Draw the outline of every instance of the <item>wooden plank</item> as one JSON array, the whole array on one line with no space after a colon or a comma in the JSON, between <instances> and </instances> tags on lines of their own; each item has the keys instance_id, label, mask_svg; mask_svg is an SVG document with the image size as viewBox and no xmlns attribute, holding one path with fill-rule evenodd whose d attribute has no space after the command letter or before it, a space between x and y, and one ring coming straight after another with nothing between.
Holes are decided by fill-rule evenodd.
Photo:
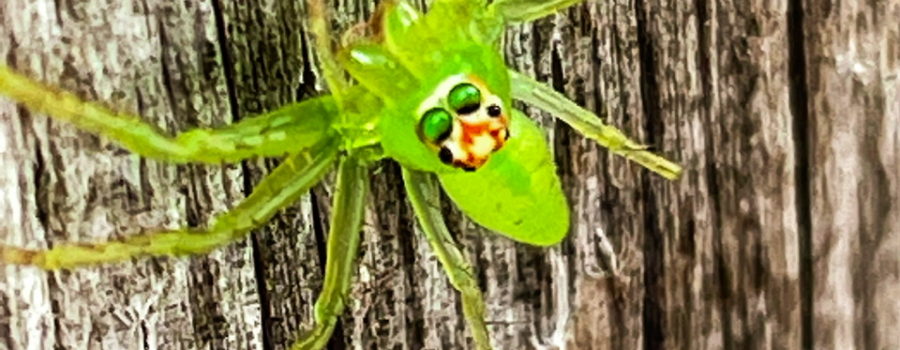
<instances>
[{"instance_id":1,"label":"wooden plank","mask_svg":"<svg viewBox=\"0 0 900 350\"><path fill-rule=\"evenodd\" d=\"M116 51L116 58L103 58L90 68L102 71L107 59L132 62L130 75L115 71L117 79L102 80L108 88L143 87L144 79L158 82L152 92L140 90L140 102L113 99L111 94L86 96L153 119L157 114L176 121L168 131L184 130L195 125L214 125L258 113L296 99L320 93L321 83L311 61L310 41L301 30L305 26L303 5L288 1L263 1L248 3L202 3L200 8L182 8L162 2L144 5L123 4L123 10L138 6L133 19L114 11L93 20L103 23L115 22L136 31L145 25L151 33L129 40L146 44L148 48ZM159 288L145 300L163 299L193 314L185 323L134 317L112 323L94 314L85 315L77 325L55 324L67 308L44 311L45 320L56 333L90 333L90 329L119 327L133 332L105 333L106 344L137 346L163 344L167 347L285 348L310 320L311 305L321 283L320 250L327 223L329 188L316 189L317 198L290 208L245 243L224 250L240 257L229 259L241 273L231 272L222 258L156 259L152 263L182 266L183 289ZM384 170L374 179L372 209L368 219L359 274L351 307L333 344L355 344L362 347L441 348L466 346L470 340L443 272L415 231L413 218L402 194L396 165L383 164ZM213 167L170 167L137 159L106 143L107 152L121 158L170 169L169 177L143 185L168 202L109 217L118 229L105 235L86 237L60 229L53 242L127 235L133 227L150 228L183 224L201 225L210 214L232 207L271 166L272 162L251 162L218 175ZM531 309L552 293L552 279L545 279L539 292L532 291L546 265L541 250L523 247L474 227L456 213L451 225L464 233L472 256L480 258L491 311L490 321L496 344L530 345L531 329L540 322ZM33 317L15 291L25 279L10 274L4 287L5 313L20 316L4 318L11 327L5 340L13 348L36 343L20 336L24 327L17 317ZM143 261L121 266L88 270L100 276L108 269L125 269L117 279L147 293L142 284L179 276L172 271L158 268L133 274L151 263ZM346 28L374 10L372 2L341 2L336 10L337 27ZM108 305L103 310L127 309L124 301L110 298L103 304L71 292L68 283L44 287L51 293L72 294L67 305ZM228 186L227 191L214 186L190 187L187 196L179 197L187 174L199 173L205 181L220 180ZM174 215L183 214L163 223L131 224L128 217L149 214L155 210ZM54 29L106 43L118 43L116 33L94 38L88 26ZM35 11L52 23L59 16L51 4L37 2ZM160 340L152 334L137 342L132 336L144 329L166 334L180 334L180 338ZM76 91L96 89L53 80L51 75L45 81ZM48 52L40 58L61 65L72 58ZM37 335L47 346L78 347L67 342ZM78 51L79 41L60 40L60 51ZM40 240L12 235L10 244L39 244ZM129 301L154 310L161 305L135 297ZM28 176L20 160L8 168L18 176ZM88 140L97 139L60 124L60 129ZM3 46L9 52L24 55L19 42ZM92 11L103 6L99 1L77 5ZM85 190L86 194L64 198L77 202L97 193ZM105 291L116 288L103 280L92 283ZM45 67L36 67L26 73L41 77ZM3 120L14 125L21 117L12 115ZM43 300L32 304L46 309L50 302ZM27 193L9 203L27 202ZM68 226L81 224L75 218L67 217ZM246 339L232 330L250 331ZM120 201L140 201L122 195ZM31 39L21 34L17 39L24 42ZM214 200L216 205L204 205L204 200ZM139 294L126 288L122 294ZM229 287L233 277L239 285ZM102 51L94 56L114 54ZM50 140L57 134L42 135ZM322 217L311 217L316 210ZM255 303L244 303L241 296Z\"/></svg>"},{"instance_id":2,"label":"wooden plank","mask_svg":"<svg viewBox=\"0 0 900 350\"><path fill-rule=\"evenodd\" d=\"M292 102L321 94L315 87L316 77L310 73L312 52L308 47L310 39L305 36L305 9L302 1L218 1L219 20L219 45L227 60L223 68L230 79L228 91L231 97L231 112L237 119L262 113ZM319 203L313 198L303 198L296 204L284 210L265 226L254 233L253 242L257 289L262 304L260 324L254 326L262 329L264 349L285 348L295 340L299 333L312 319L313 306L322 278L324 236L316 233L316 226L325 222L314 217L314 209ZM246 193L278 163L271 160L252 160L243 163L244 189ZM327 197L318 202L327 203Z\"/></svg>"},{"instance_id":3,"label":"wooden plank","mask_svg":"<svg viewBox=\"0 0 900 350\"><path fill-rule=\"evenodd\" d=\"M649 174L620 157L613 155L580 136L568 127L558 122L555 132L555 145L564 183L573 211L573 230L565 248L566 270L572 274L570 304L561 306L571 310L569 346L573 348L598 349L640 348L645 337L642 330L644 253L641 248L644 243L643 224L644 211L642 182ZM537 70L539 79L546 81L578 102L639 139L644 139L642 124L645 119L641 101L637 22L635 9L632 1L611 1L584 5L556 17L552 28L539 40L546 41L545 65Z\"/></svg>"},{"instance_id":4,"label":"wooden plank","mask_svg":"<svg viewBox=\"0 0 900 350\"><path fill-rule=\"evenodd\" d=\"M648 337L655 332L661 339L644 343L674 348L799 348L801 339L798 230L794 183L795 156L790 105L786 1L708 1L647 3L644 7L645 43L642 47L642 61L646 65L644 83L649 129L664 150L680 150L678 157L688 168L684 179L673 185L652 181L649 201L654 202L646 239L659 241L649 247L647 269L659 274L646 274L645 289L657 285L661 290L648 297L661 311L661 320L649 320L644 324L659 329L644 329ZM661 257L662 263L651 262Z\"/></svg>"},{"instance_id":5,"label":"wooden plank","mask_svg":"<svg viewBox=\"0 0 900 350\"><path fill-rule=\"evenodd\" d=\"M817 348L896 348L892 327L898 318L900 223L897 212L900 106L897 80L900 36L887 18L900 18L900 1L803 7L803 36L791 31L790 2L753 0L666 2L611 0L580 5L557 16L510 29L504 49L512 66L545 82L686 166L685 178L672 184L600 149L548 115L526 108L549 131L573 213L573 231L560 247L543 250L517 244L479 228L447 204L447 221L474 260L487 300L492 341L497 348L619 349L624 348L799 348L803 331L814 334ZM169 131L220 125L324 92L315 64L302 0L171 2L158 0L138 2L11 0L0 6L0 57L29 75L143 117ZM172 348L285 349L311 320L312 304L320 286L331 186L325 183L245 241L204 256L187 259L155 259L69 272L47 273L28 268L0 267L0 349L41 348ZM204 224L211 215L234 206L277 162L263 159L229 167L173 166L140 159L103 140L0 101L0 241L36 249L67 240L94 241L161 227ZM404 196L397 164L383 161L376 168L352 301L331 346L338 348L450 349L472 347L456 298L418 229ZM373 1L355 0L334 3L335 29L346 29L375 11ZM811 242L813 263L805 268L803 242ZM803 273L813 273L813 291L804 293ZM806 50L804 61L790 46L799 42ZM813 314L801 315L803 301L813 304ZM800 68L809 79L789 74Z\"/></svg>"},{"instance_id":6,"label":"wooden plank","mask_svg":"<svg viewBox=\"0 0 900 350\"><path fill-rule=\"evenodd\" d=\"M900 83L900 31L895 23L900 14L900 2L894 0L862 3L804 3L806 15L804 22L808 92L808 125L812 222L813 314L814 340L816 347L850 349L883 349L900 348L900 338L896 336L897 322L900 318L900 302L896 297L900 290L900 212L897 208L900 195Z\"/></svg>"},{"instance_id":7,"label":"wooden plank","mask_svg":"<svg viewBox=\"0 0 900 350\"><path fill-rule=\"evenodd\" d=\"M5 0L0 16L0 50L8 63L33 77L143 117L170 132L198 125L220 125L229 120L229 105L211 4L131 1L108 3L101 1L70 2ZM156 259L67 272L44 272L33 268L3 267L1 345L5 349L164 348L261 348L259 307L251 249L243 242L194 259ZM202 224L215 212L224 210L242 196L240 167L173 166L140 159L101 139L15 107L5 100L2 104L4 190L3 211L3 242L37 249L66 241L97 241L153 229Z\"/></svg>"}]
</instances>

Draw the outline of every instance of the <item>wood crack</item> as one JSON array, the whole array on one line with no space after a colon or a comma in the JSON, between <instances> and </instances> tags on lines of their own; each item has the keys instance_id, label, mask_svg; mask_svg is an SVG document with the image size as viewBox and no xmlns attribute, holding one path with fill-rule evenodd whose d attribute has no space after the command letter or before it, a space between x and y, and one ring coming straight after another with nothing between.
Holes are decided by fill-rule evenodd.
<instances>
[{"instance_id":1,"label":"wood crack","mask_svg":"<svg viewBox=\"0 0 900 350\"><path fill-rule=\"evenodd\" d=\"M790 95L790 107L793 117L792 125L794 150L796 159L795 166L795 208L797 215L800 276L800 283L801 344L804 349L810 350L814 348L814 309L814 293L812 235L811 178L810 174L812 146L810 140L810 131L814 126L810 121L808 101L807 66L803 5L802 0L789 0L787 14L789 57Z\"/></svg>"},{"instance_id":2,"label":"wood crack","mask_svg":"<svg viewBox=\"0 0 900 350\"><path fill-rule=\"evenodd\" d=\"M644 210L643 257L644 255L643 282L644 289L642 317L643 333L643 345L645 349L661 349L665 347L666 333L665 313L664 246L664 235L657 226L659 213L652 203L656 203L656 196L653 192L651 180L646 177L641 177L640 183L645 190L641 193ZM644 127L648 143L653 144L662 139L661 113L659 103L660 95L655 71L656 63L653 38L649 28L648 11L643 0L634 0L637 22L636 27L640 65L640 90L644 116Z\"/></svg>"}]
</instances>

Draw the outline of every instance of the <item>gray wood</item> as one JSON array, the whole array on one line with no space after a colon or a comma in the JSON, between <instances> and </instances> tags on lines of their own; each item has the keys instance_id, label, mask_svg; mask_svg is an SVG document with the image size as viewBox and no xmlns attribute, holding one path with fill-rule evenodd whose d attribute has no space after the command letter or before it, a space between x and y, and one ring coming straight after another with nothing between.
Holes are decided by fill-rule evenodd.
<instances>
[{"instance_id":1,"label":"gray wood","mask_svg":"<svg viewBox=\"0 0 900 350\"><path fill-rule=\"evenodd\" d=\"M809 19L804 26L808 39L805 44L808 88L808 131L811 224L811 260L813 275L814 312L811 316L815 332L815 342L837 348L900 349L900 339L896 333L900 312L900 202L900 72L900 31L895 24L900 15L900 1L878 1L861 4L836 3L828 6L806 4Z\"/></svg>"},{"instance_id":2,"label":"gray wood","mask_svg":"<svg viewBox=\"0 0 900 350\"><path fill-rule=\"evenodd\" d=\"M653 213L645 235L648 245L645 281L654 310L645 310L645 314L659 312L660 319L652 321L655 330L665 338L645 343L673 348L757 348L792 349L801 345L798 227L795 184L796 151L794 147L790 101L788 17L786 1L729 1L685 3L673 1L645 7L648 52L641 54L644 61L650 60L644 98L649 130L665 131L662 139L665 149L681 150L678 157L691 167L683 180L671 185L654 180L647 198Z\"/></svg>"},{"instance_id":3,"label":"gray wood","mask_svg":"<svg viewBox=\"0 0 900 350\"><path fill-rule=\"evenodd\" d=\"M230 119L227 81L223 70L214 18L215 10L210 3L67 1L15 1L4 1L0 18L0 50L8 63L30 75L79 94L140 115L170 132L198 125L222 125ZM32 268L3 267L1 346L8 349L87 348L132 349L157 348L261 348L260 307L251 248L243 242L195 259L157 259L75 271L49 273ZM204 223L215 212L224 210L242 197L241 167L172 166L142 159L96 137L3 102L4 177L3 242L37 249L63 241L96 241L162 227Z\"/></svg>"},{"instance_id":4,"label":"gray wood","mask_svg":"<svg viewBox=\"0 0 900 350\"><path fill-rule=\"evenodd\" d=\"M598 0L535 23L511 28L504 43L510 65L545 82L686 166L685 176L670 183L600 149L548 115L527 109L548 130L573 213L571 236L557 248L541 249L515 244L478 227L447 203L448 222L474 261L486 296L493 343L498 349L773 348L900 348L894 330L900 311L900 213L897 209L900 166L900 65L899 0L836 4L794 0L662 1ZM306 30L305 4L300 0L200 1L5 0L0 5L0 58L28 75L142 117L170 132L223 124L324 92ZM285 349L308 322L320 283L331 187L328 181L245 240L205 256L181 259L159 258L68 272L47 273L33 268L0 267L0 349ZM102 139L21 109L0 97L0 242L37 249L64 241L95 241L163 227L204 224L213 214L235 206L276 163L260 159L233 166L175 166L138 158ZM377 164L351 303L331 348L398 349L451 349L472 347L456 297L419 231L404 196L396 163ZM347 0L331 4L338 31L362 20L376 9L371 1Z\"/></svg>"}]
</instances>

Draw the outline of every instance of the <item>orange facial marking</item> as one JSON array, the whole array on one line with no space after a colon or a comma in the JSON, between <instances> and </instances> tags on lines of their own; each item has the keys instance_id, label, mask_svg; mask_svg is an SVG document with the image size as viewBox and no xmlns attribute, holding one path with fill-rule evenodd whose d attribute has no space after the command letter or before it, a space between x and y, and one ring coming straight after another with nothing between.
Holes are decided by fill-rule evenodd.
<instances>
[{"instance_id":1,"label":"orange facial marking","mask_svg":"<svg viewBox=\"0 0 900 350\"><path fill-rule=\"evenodd\" d=\"M454 127L451 135L439 145L441 160L449 165L469 171L473 171L486 164L493 153L499 151L504 145L509 137L508 127L509 123L509 114L503 113L504 107L503 102L499 96L493 95L487 87L484 80L474 75L468 75L462 81L473 85L481 91L483 97L477 109L463 112L455 111L454 116ZM448 88L457 81L446 84Z\"/></svg>"},{"instance_id":2,"label":"orange facial marking","mask_svg":"<svg viewBox=\"0 0 900 350\"><path fill-rule=\"evenodd\" d=\"M509 132L505 130L501 130L497 129L499 130L491 130L490 134L491 136L495 141L495 145L494 152L498 151L499 150L504 146L506 139L506 134Z\"/></svg>"},{"instance_id":3,"label":"orange facial marking","mask_svg":"<svg viewBox=\"0 0 900 350\"><path fill-rule=\"evenodd\" d=\"M463 144L470 145L474 142L473 137L480 135L484 133L489 130L489 123L485 122L477 123L471 123L461 122L463 130L463 140L462 138Z\"/></svg>"},{"instance_id":4,"label":"orange facial marking","mask_svg":"<svg viewBox=\"0 0 900 350\"><path fill-rule=\"evenodd\" d=\"M485 164L492 153L497 151L502 148L506 140L505 135L507 125L505 116L486 121L474 122L460 121L461 130L460 147L466 155L456 161L464 167L473 168L477 168Z\"/></svg>"},{"instance_id":5,"label":"orange facial marking","mask_svg":"<svg viewBox=\"0 0 900 350\"><path fill-rule=\"evenodd\" d=\"M494 151L495 152L501 149L504 145L507 139L506 135L508 134L508 130L505 125L507 124L505 123L503 129L498 129L492 130L490 134L492 138L493 138L495 142L495 146ZM503 116L504 121L507 119Z\"/></svg>"}]
</instances>

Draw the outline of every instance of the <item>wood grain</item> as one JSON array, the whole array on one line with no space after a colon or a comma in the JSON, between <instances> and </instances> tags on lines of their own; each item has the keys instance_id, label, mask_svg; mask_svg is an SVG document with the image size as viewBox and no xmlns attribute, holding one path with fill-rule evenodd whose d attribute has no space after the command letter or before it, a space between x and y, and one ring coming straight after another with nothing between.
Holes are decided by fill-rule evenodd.
<instances>
[{"instance_id":1,"label":"wood grain","mask_svg":"<svg viewBox=\"0 0 900 350\"><path fill-rule=\"evenodd\" d=\"M546 113L524 108L547 129L573 213L572 233L559 247L540 249L516 244L476 226L446 202L447 222L474 262L487 302L492 340L497 349L646 349L793 348L900 349L894 329L900 315L900 190L900 29L900 0L849 2L785 0L662 1L596 0L534 23L510 28L503 44L510 66L540 79L686 167L684 178L668 182L604 151ZM7 0L0 3L0 58L28 75L143 118L170 132L224 124L328 91L316 67L302 0L199 1ZM180 259L159 258L68 272L45 272L30 268L0 266L0 349L286 349L308 322L321 281L332 184L328 180L247 239L204 256ZM0 97L0 243L39 249L66 241L96 241L159 228L204 225L212 215L235 206L278 161L255 160L229 166L175 166L138 158L105 140L27 111ZM352 301L331 343L331 349L459 349L472 347L456 296L416 226L394 162L376 165ZM338 32L368 17L377 6L369 0L333 1L331 12Z\"/></svg>"},{"instance_id":2,"label":"wood grain","mask_svg":"<svg viewBox=\"0 0 900 350\"><path fill-rule=\"evenodd\" d=\"M896 329L900 315L900 213L898 206L900 195L900 78L900 29L888 23L900 17L900 1L881 1L864 3L806 4L805 10L809 15L804 28L808 34L806 63L808 79L808 133L810 153L810 183L812 220L811 237L814 312L812 316L816 344L828 344L836 348L892 349L900 347Z\"/></svg>"}]
</instances>

